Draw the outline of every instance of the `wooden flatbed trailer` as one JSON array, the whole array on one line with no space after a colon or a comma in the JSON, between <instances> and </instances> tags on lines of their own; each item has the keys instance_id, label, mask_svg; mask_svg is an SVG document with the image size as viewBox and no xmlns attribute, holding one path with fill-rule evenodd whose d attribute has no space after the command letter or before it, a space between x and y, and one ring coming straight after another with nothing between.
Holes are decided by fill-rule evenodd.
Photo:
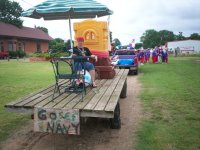
<instances>
[{"instance_id":1,"label":"wooden flatbed trailer","mask_svg":"<svg viewBox=\"0 0 200 150\"><path fill-rule=\"evenodd\" d=\"M54 88L54 85L48 87L40 90L25 97L9 103L5 107L7 111L34 114L34 108L37 107L52 109L78 109L80 114L80 118L89 117L109 118L111 121L111 128L121 128L120 116L120 112L119 99L126 97L127 87L127 81L126 81L129 69L116 69L116 76L112 79L102 79L96 80L97 88L87 88L86 94L82 100L81 94L73 93L68 93L64 92L64 89L61 89L62 94L57 94L52 101L52 96ZM67 85L69 81L67 80L63 80L59 81Z\"/></svg>"}]
</instances>

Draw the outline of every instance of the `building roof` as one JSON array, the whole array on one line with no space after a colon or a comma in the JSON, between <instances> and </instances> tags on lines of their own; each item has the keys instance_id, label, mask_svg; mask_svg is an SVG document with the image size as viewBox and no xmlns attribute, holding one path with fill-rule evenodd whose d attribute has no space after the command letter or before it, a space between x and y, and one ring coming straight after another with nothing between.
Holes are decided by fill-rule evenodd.
<instances>
[{"instance_id":1,"label":"building roof","mask_svg":"<svg viewBox=\"0 0 200 150\"><path fill-rule=\"evenodd\" d=\"M200 42L200 40L187 39L183 40L170 41L167 43L176 42L180 42L191 41L195 41Z\"/></svg>"},{"instance_id":2,"label":"building roof","mask_svg":"<svg viewBox=\"0 0 200 150\"><path fill-rule=\"evenodd\" d=\"M45 40L49 41L54 39L53 38L43 31L39 29L35 28L24 27L20 28L17 27L13 25L2 22L0 22L0 36L5 36L18 37L22 38L35 39Z\"/></svg>"}]
</instances>

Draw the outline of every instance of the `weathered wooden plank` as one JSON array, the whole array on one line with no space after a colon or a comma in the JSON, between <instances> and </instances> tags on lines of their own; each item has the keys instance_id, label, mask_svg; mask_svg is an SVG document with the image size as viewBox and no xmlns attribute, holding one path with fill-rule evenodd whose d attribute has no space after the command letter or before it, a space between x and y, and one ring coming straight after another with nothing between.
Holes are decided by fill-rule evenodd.
<instances>
[{"instance_id":1,"label":"weathered wooden plank","mask_svg":"<svg viewBox=\"0 0 200 150\"><path fill-rule=\"evenodd\" d=\"M4 106L7 107L15 105L27 99L32 97L33 96L37 94L41 94L40 93L42 94L47 92L53 88L55 84L51 85L47 87L43 88L32 93L23 97L9 103ZM59 84L64 82L68 82L68 79L67 81L61 80L59 83Z\"/></svg>"},{"instance_id":2,"label":"weathered wooden plank","mask_svg":"<svg viewBox=\"0 0 200 150\"><path fill-rule=\"evenodd\" d=\"M112 94L112 93L116 87L118 83L119 81L120 83L120 79L124 71L125 70L120 70L120 71L119 73L113 81L111 85L108 90L107 90L99 101L97 105L96 105L94 109L95 111L99 111L104 110L104 109L106 106Z\"/></svg>"},{"instance_id":3,"label":"weathered wooden plank","mask_svg":"<svg viewBox=\"0 0 200 150\"><path fill-rule=\"evenodd\" d=\"M92 98L92 96L93 98L95 94L99 92L99 90L102 86L107 80L108 79L101 79L103 80L99 80L97 84L97 88L92 89L84 98L83 102L79 101L79 103L73 108L76 109L83 109L88 103Z\"/></svg>"},{"instance_id":4,"label":"weathered wooden plank","mask_svg":"<svg viewBox=\"0 0 200 150\"><path fill-rule=\"evenodd\" d=\"M34 109L32 108L21 108L9 107L5 107L5 110L9 112L21 113L25 113L28 114L26 113L33 114Z\"/></svg>"},{"instance_id":5,"label":"weathered wooden plank","mask_svg":"<svg viewBox=\"0 0 200 150\"><path fill-rule=\"evenodd\" d=\"M35 105L49 97L52 96L54 90L54 86L51 91L46 92L48 93L41 94L37 94L40 96L36 97L38 98L32 99L32 97L21 102L15 105L15 107L23 106L24 104L24 107L34 107L34 105ZM62 85L64 86L66 84L67 86L68 82ZM60 90L64 89L64 87L61 87Z\"/></svg>"},{"instance_id":6,"label":"weathered wooden plank","mask_svg":"<svg viewBox=\"0 0 200 150\"><path fill-rule=\"evenodd\" d=\"M47 94L50 94L50 96L49 96L45 99L38 100L38 103L33 106L36 107L42 107L53 101L53 100L64 93L65 87L64 88L65 84L63 84L63 85L60 89L61 94L58 93L60 92L56 92L53 99L53 92Z\"/></svg>"},{"instance_id":7,"label":"weathered wooden plank","mask_svg":"<svg viewBox=\"0 0 200 150\"><path fill-rule=\"evenodd\" d=\"M84 109L89 110L93 110L96 105L101 98L109 87L113 80L107 80L103 86L99 89L99 92L95 94L95 95L91 100L84 108Z\"/></svg>"},{"instance_id":8,"label":"weathered wooden plank","mask_svg":"<svg viewBox=\"0 0 200 150\"><path fill-rule=\"evenodd\" d=\"M32 93L27 96L25 96L16 100L11 102L5 105L7 106L11 106L21 102L24 100L29 98L42 92L44 92L48 90L50 89L48 88L52 88L53 85L50 86L46 88L43 88L37 91Z\"/></svg>"},{"instance_id":9,"label":"weathered wooden plank","mask_svg":"<svg viewBox=\"0 0 200 150\"><path fill-rule=\"evenodd\" d=\"M75 93L71 93L70 95L61 101L52 108L62 108L75 98L75 97L79 95Z\"/></svg>"},{"instance_id":10,"label":"weathered wooden plank","mask_svg":"<svg viewBox=\"0 0 200 150\"><path fill-rule=\"evenodd\" d=\"M51 86L51 87L47 89L42 91L42 92L37 93L33 95L31 94L33 96L27 96L30 97L20 101L14 101L12 105L9 104L11 104L10 102L7 106L6 104L6 107L10 106L14 106L17 107L22 106L38 98L39 98L44 95L48 93L53 91L55 85ZM62 80L61 84L66 83L68 82L63 82Z\"/></svg>"},{"instance_id":11,"label":"weathered wooden plank","mask_svg":"<svg viewBox=\"0 0 200 150\"><path fill-rule=\"evenodd\" d=\"M66 93L66 92L62 94L57 97L56 96L54 100L49 102L49 103L44 106L44 107L48 108L52 108L53 107L62 101L62 100L68 98L66 97L70 95L70 93ZM36 104L36 106L37 106L37 105Z\"/></svg>"},{"instance_id":12,"label":"weathered wooden plank","mask_svg":"<svg viewBox=\"0 0 200 150\"><path fill-rule=\"evenodd\" d=\"M69 97L70 93L66 93L68 94L64 94L63 96L59 96L52 101L52 100L51 98L47 98L45 101L41 101L40 103L35 106L39 106L42 107L44 106L50 108L56 105L58 105L59 102L60 104L59 103L60 107L62 103L61 101L65 98L66 100L68 95ZM73 99L68 103L67 102L67 107L65 108L69 109L72 109L72 106L76 104L78 100L79 102L81 98L82 97L80 93L79 95L74 98L75 99L71 98ZM63 104L65 103L63 100ZM87 90L89 89L88 87ZM49 105L47 104L50 103ZM63 105L62 107L64 107Z\"/></svg>"},{"instance_id":13,"label":"weathered wooden plank","mask_svg":"<svg viewBox=\"0 0 200 150\"><path fill-rule=\"evenodd\" d=\"M90 101L91 97L90 95L92 94L90 94L92 90L91 87L87 87L86 90L86 95L84 95L83 100L83 101L82 100L82 94L80 94L66 105L65 106L64 108L67 109L71 109L80 102L81 102L85 101L85 100L89 99ZM100 81L98 79L96 82L97 86Z\"/></svg>"},{"instance_id":14,"label":"weathered wooden plank","mask_svg":"<svg viewBox=\"0 0 200 150\"><path fill-rule=\"evenodd\" d=\"M107 91L109 87L112 82L112 80L107 80L103 86L99 89L99 92L94 95L94 96L84 108L84 109L89 110L93 110L94 108L97 104L103 95L106 91L106 89Z\"/></svg>"},{"instance_id":15,"label":"weathered wooden plank","mask_svg":"<svg viewBox=\"0 0 200 150\"><path fill-rule=\"evenodd\" d=\"M26 107L32 108L37 104L41 102L41 101L45 101L46 99L51 98L52 94L53 93L48 93L44 95L43 95L40 97L26 104L25 103L23 107L28 108Z\"/></svg>"},{"instance_id":16,"label":"weathered wooden plank","mask_svg":"<svg viewBox=\"0 0 200 150\"><path fill-rule=\"evenodd\" d=\"M37 107L44 107L44 106L52 101L52 95L48 96L47 98L39 100L41 101L37 103L36 105L36 103L32 106ZM32 103L28 104L31 105L31 104ZM26 106L26 105L25 104L25 106Z\"/></svg>"},{"instance_id":17,"label":"weathered wooden plank","mask_svg":"<svg viewBox=\"0 0 200 150\"><path fill-rule=\"evenodd\" d=\"M53 87L51 87L47 89L42 91L43 92L35 92L31 94L28 96L22 98L15 101L12 101L12 102L5 105L5 107L14 106L15 105L16 106L20 106L24 104L25 104L24 101L28 101L28 102L33 100L41 96L42 94L43 96L43 93L49 90L52 90Z\"/></svg>"},{"instance_id":18,"label":"weathered wooden plank","mask_svg":"<svg viewBox=\"0 0 200 150\"><path fill-rule=\"evenodd\" d=\"M98 87L91 90L92 89L88 89L87 93L84 98L83 102L80 102L81 96L81 94L71 93L64 93L56 97L55 97L54 101L51 101L51 95L53 91L49 92L42 94L42 91L28 98L28 104L26 99L17 103L24 103L24 105L19 105L15 107L10 106L5 109L10 110L21 112L33 112L33 108L34 106L47 108L63 108L80 109L81 113L81 117L94 117L109 118L113 118L114 112L116 105L119 100L120 94L122 90L125 81L127 77L128 71L129 70L117 69L116 72L117 72L116 76L112 79L105 79L97 81L97 83ZM53 88L54 90L54 86L53 84Z\"/></svg>"},{"instance_id":19,"label":"weathered wooden plank","mask_svg":"<svg viewBox=\"0 0 200 150\"><path fill-rule=\"evenodd\" d=\"M17 107L22 107L26 104L35 100L41 97L42 96L44 95L42 94L37 94L21 102L14 105L12 106Z\"/></svg>"},{"instance_id":20,"label":"weathered wooden plank","mask_svg":"<svg viewBox=\"0 0 200 150\"><path fill-rule=\"evenodd\" d=\"M113 111L113 113L116 106L118 101L119 101L120 97L120 92L119 88L115 90L112 95L105 109L105 111Z\"/></svg>"},{"instance_id":21,"label":"weathered wooden plank","mask_svg":"<svg viewBox=\"0 0 200 150\"><path fill-rule=\"evenodd\" d=\"M98 111L100 112L93 111L89 111L84 110L80 111L80 116L83 117L91 117L106 118L113 118L114 117L114 113L112 112Z\"/></svg>"},{"instance_id":22,"label":"weathered wooden plank","mask_svg":"<svg viewBox=\"0 0 200 150\"><path fill-rule=\"evenodd\" d=\"M86 106L82 109L89 110L93 110L96 105L105 92L109 87L112 82L116 77L116 75L117 77L120 70L118 70L120 69L116 70L116 74L114 78L112 79L107 80L100 88L98 91L98 93L96 93L94 97L89 101L87 105L84 105Z\"/></svg>"},{"instance_id":23,"label":"weathered wooden plank","mask_svg":"<svg viewBox=\"0 0 200 150\"><path fill-rule=\"evenodd\" d=\"M121 77L121 78L112 94L108 103L106 107L105 106L105 111L114 111L115 107L116 107L117 103L119 100L122 89L127 77L128 71L129 70L125 70L122 76Z\"/></svg>"}]
</instances>

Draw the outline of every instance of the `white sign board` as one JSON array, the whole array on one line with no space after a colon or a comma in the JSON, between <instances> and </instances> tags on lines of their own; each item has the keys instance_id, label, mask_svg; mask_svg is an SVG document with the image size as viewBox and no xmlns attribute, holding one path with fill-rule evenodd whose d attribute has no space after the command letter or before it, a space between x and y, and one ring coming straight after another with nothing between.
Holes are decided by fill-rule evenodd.
<instances>
[{"instance_id":1,"label":"white sign board","mask_svg":"<svg viewBox=\"0 0 200 150\"><path fill-rule=\"evenodd\" d=\"M48 108L34 108L34 131L37 132L59 133L62 134L72 134L79 135L80 133L80 125L79 110L77 109L68 110L64 109Z\"/></svg>"},{"instance_id":2,"label":"white sign board","mask_svg":"<svg viewBox=\"0 0 200 150\"><path fill-rule=\"evenodd\" d=\"M183 51L194 51L194 47L190 46L186 47L180 47L180 50Z\"/></svg>"}]
</instances>

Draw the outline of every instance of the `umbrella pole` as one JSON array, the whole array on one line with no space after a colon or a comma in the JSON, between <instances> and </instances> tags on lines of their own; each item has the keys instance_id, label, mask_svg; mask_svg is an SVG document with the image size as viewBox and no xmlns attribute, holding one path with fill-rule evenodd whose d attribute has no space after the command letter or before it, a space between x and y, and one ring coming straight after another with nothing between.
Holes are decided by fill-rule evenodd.
<instances>
[{"instance_id":1,"label":"umbrella pole","mask_svg":"<svg viewBox=\"0 0 200 150\"><path fill-rule=\"evenodd\" d=\"M112 41L110 39L110 26L109 28L110 24L110 15L109 15L107 20L108 30L108 51L111 51L111 43Z\"/></svg>"},{"instance_id":2,"label":"umbrella pole","mask_svg":"<svg viewBox=\"0 0 200 150\"><path fill-rule=\"evenodd\" d=\"M69 15L69 24L70 36L70 44L72 50L73 48L72 35L71 23L71 19Z\"/></svg>"}]
</instances>

